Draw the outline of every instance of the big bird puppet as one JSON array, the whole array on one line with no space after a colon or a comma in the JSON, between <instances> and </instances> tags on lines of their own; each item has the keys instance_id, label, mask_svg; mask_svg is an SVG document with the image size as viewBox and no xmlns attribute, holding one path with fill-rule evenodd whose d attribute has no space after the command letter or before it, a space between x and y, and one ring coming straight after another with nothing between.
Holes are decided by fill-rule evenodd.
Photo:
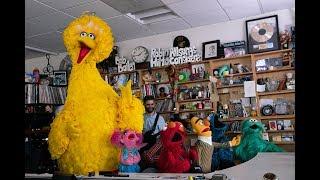
<instances>
[{"instance_id":1,"label":"big bird puppet","mask_svg":"<svg viewBox=\"0 0 320 180\"><path fill-rule=\"evenodd\" d=\"M51 125L48 142L52 159L57 159L59 169L62 173L88 175L89 172L110 171L116 170L119 163L119 149L111 144L110 138L115 129L125 130L129 128L137 132L141 132L143 127L143 116L144 108L142 102L133 96L131 90L131 81L128 82L126 86L121 88L121 95L119 96L113 89L113 88L102 79L95 65L108 57L112 50L114 41L111 30L107 23L100 18L90 13L85 13L71 22L63 32L63 39L67 50L71 58L73 67L69 78L68 93L63 110L58 114Z\"/></svg>"}]
</instances>

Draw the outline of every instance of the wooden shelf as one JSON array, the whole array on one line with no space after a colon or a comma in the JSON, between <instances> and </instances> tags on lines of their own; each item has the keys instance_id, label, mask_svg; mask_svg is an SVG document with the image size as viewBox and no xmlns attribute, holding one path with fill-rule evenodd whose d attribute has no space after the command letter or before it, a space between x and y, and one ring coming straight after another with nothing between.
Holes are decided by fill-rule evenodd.
<instances>
[{"instance_id":1,"label":"wooden shelf","mask_svg":"<svg viewBox=\"0 0 320 180\"><path fill-rule=\"evenodd\" d=\"M212 109L203 109L191 110L179 111L179 113L186 113L193 112L206 111L211 111L214 109L210 108Z\"/></svg>"},{"instance_id":2,"label":"wooden shelf","mask_svg":"<svg viewBox=\"0 0 320 180\"><path fill-rule=\"evenodd\" d=\"M183 100L179 100L178 103L192 102L197 101L201 101L210 100L210 98L203 98L199 99L191 99Z\"/></svg>"},{"instance_id":3,"label":"wooden shelf","mask_svg":"<svg viewBox=\"0 0 320 180\"><path fill-rule=\"evenodd\" d=\"M172 99L172 97L166 97L162 98L155 98L156 101L159 100Z\"/></svg>"},{"instance_id":4,"label":"wooden shelf","mask_svg":"<svg viewBox=\"0 0 320 180\"><path fill-rule=\"evenodd\" d=\"M217 89L228 88L238 87L242 87L244 85L242 84L237 84L233 85L223 86L217 87Z\"/></svg>"},{"instance_id":5,"label":"wooden shelf","mask_svg":"<svg viewBox=\"0 0 320 180\"><path fill-rule=\"evenodd\" d=\"M257 71L256 74L272 73L277 72L286 71L295 70L295 68L293 67L283 67L285 68L280 68L272 70L261 71Z\"/></svg>"},{"instance_id":6,"label":"wooden shelf","mask_svg":"<svg viewBox=\"0 0 320 180\"><path fill-rule=\"evenodd\" d=\"M201 61L189 63L186 63L178 65L176 68L177 70L185 68L188 68L190 66L200 64L206 64L210 62L211 61L203 60Z\"/></svg>"},{"instance_id":7,"label":"wooden shelf","mask_svg":"<svg viewBox=\"0 0 320 180\"><path fill-rule=\"evenodd\" d=\"M264 116L256 117L256 119L264 120L277 119L295 119L295 115L278 115L274 116Z\"/></svg>"},{"instance_id":8,"label":"wooden shelf","mask_svg":"<svg viewBox=\"0 0 320 180\"><path fill-rule=\"evenodd\" d=\"M168 114L176 112L174 111L166 111L162 112L159 112L159 114Z\"/></svg>"},{"instance_id":9,"label":"wooden shelf","mask_svg":"<svg viewBox=\"0 0 320 180\"><path fill-rule=\"evenodd\" d=\"M238 76L249 75L253 74L253 72L246 72L244 73L239 73L226 75L223 77L234 77Z\"/></svg>"},{"instance_id":10,"label":"wooden shelf","mask_svg":"<svg viewBox=\"0 0 320 180\"><path fill-rule=\"evenodd\" d=\"M276 142L278 141L272 141L274 144L279 145L293 145L296 143L294 142L286 141L282 141Z\"/></svg>"},{"instance_id":11,"label":"wooden shelf","mask_svg":"<svg viewBox=\"0 0 320 180\"><path fill-rule=\"evenodd\" d=\"M249 117L236 117L234 118L220 119L220 121L225 122L239 121L242 121L248 118L251 118Z\"/></svg>"},{"instance_id":12,"label":"wooden shelf","mask_svg":"<svg viewBox=\"0 0 320 180\"><path fill-rule=\"evenodd\" d=\"M227 58L213 59L209 59L209 61L211 61L213 63L218 61L222 61L235 60L243 58L246 58L251 57L251 54L245 54L247 55L233 57Z\"/></svg>"},{"instance_id":13,"label":"wooden shelf","mask_svg":"<svg viewBox=\"0 0 320 180\"><path fill-rule=\"evenodd\" d=\"M100 73L102 74L110 76L118 75L123 74L129 74L139 72L136 70L132 71L128 71L124 72L112 73L108 74L110 73Z\"/></svg>"},{"instance_id":14,"label":"wooden shelf","mask_svg":"<svg viewBox=\"0 0 320 180\"><path fill-rule=\"evenodd\" d=\"M150 83L148 84L155 85L166 84L170 84L171 82L172 81L167 81L165 82L156 82Z\"/></svg>"},{"instance_id":15,"label":"wooden shelf","mask_svg":"<svg viewBox=\"0 0 320 180\"><path fill-rule=\"evenodd\" d=\"M260 56L273 54L278 53L280 53L292 51L292 49L285 49L283 50L278 50L265 52L253 54L255 56Z\"/></svg>"},{"instance_id":16,"label":"wooden shelf","mask_svg":"<svg viewBox=\"0 0 320 180\"><path fill-rule=\"evenodd\" d=\"M50 129L46 129L34 130L33 131L30 129L25 129L25 134L28 135L40 133L49 133L50 131Z\"/></svg>"},{"instance_id":17,"label":"wooden shelf","mask_svg":"<svg viewBox=\"0 0 320 180\"><path fill-rule=\"evenodd\" d=\"M178 82L179 85L186 84L197 83L204 82L208 82L211 80L207 79L203 79L201 80L188 81L184 82Z\"/></svg>"},{"instance_id":18,"label":"wooden shelf","mask_svg":"<svg viewBox=\"0 0 320 180\"><path fill-rule=\"evenodd\" d=\"M295 90L282 90L280 91L266 92L257 93L259 97L260 96L265 96L269 95L284 94L295 93Z\"/></svg>"},{"instance_id":19,"label":"wooden shelf","mask_svg":"<svg viewBox=\"0 0 320 180\"><path fill-rule=\"evenodd\" d=\"M282 133L291 132L295 132L295 130L268 130L265 132L272 133Z\"/></svg>"}]
</instances>

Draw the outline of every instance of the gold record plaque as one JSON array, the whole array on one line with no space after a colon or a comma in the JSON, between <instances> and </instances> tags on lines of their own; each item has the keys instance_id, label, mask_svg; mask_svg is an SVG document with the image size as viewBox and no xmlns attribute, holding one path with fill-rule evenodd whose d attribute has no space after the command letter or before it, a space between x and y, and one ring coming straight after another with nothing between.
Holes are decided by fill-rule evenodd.
<instances>
[{"instance_id":1,"label":"gold record plaque","mask_svg":"<svg viewBox=\"0 0 320 180\"><path fill-rule=\"evenodd\" d=\"M246 25L248 52L251 53L265 52L266 51L277 50L280 48L279 43L279 35L278 24L277 15L273 16L272 16L261 18L246 21Z\"/></svg>"},{"instance_id":2,"label":"gold record plaque","mask_svg":"<svg viewBox=\"0 0 320 180\"><path fill-rule=\"evenodd\" d=\"M252 38L256 41L261 43L264 42L268 41L273 36L274 32L272 25L269 24L265 22L258 24L252 28L250 33Z\"/></svg>"}]
</instances>

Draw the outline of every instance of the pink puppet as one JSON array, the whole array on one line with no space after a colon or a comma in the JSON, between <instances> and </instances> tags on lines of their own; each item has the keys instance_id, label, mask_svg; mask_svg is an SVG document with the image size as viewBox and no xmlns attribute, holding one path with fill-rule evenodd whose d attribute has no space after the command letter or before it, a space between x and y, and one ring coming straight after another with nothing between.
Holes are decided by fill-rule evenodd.
<instances>
[{"instance_id":1,"label":"pink puppet","mask_svg":"<svg viewBox=\"0 0 320 180\"><path fill-rule=\"evenodd\" d=\"M119 171L120 172L126 172L131 173L140 172L140 166L137 164L141 161L140 155L138 150L146 145L146 143L142 143L143 137L141 133L136 133L135 131L129 130L125 130L123 133L117 130L113 134L111 138L111 143L121 148Z\"/></svg>"}]
</instances>

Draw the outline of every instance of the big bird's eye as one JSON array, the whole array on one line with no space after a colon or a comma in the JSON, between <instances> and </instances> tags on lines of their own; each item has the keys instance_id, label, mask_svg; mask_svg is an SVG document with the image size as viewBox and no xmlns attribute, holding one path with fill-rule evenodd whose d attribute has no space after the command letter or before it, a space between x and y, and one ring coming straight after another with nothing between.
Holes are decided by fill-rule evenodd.
<instances>
[{"instance_id":1,"label":"big bird's eye","mask_svg":"<svg viewBox=\"0 0 320 180\"><path fill-rule=\"evenodd\" d=\"M89 33L89 38L93 39L94 40L95 39L95 35L91 33Z\"/></svg>"},{"instance_id":2,"label":"big bird's eye","mask_svg":"<svg viewBox=\"0 0 320 180\"><path fill-rule=\"evenodd\" d=\"M86 37L87 35L87 33L85 32L81 32L80 35L80 37Z\"/></svg>"}]
</instances>

